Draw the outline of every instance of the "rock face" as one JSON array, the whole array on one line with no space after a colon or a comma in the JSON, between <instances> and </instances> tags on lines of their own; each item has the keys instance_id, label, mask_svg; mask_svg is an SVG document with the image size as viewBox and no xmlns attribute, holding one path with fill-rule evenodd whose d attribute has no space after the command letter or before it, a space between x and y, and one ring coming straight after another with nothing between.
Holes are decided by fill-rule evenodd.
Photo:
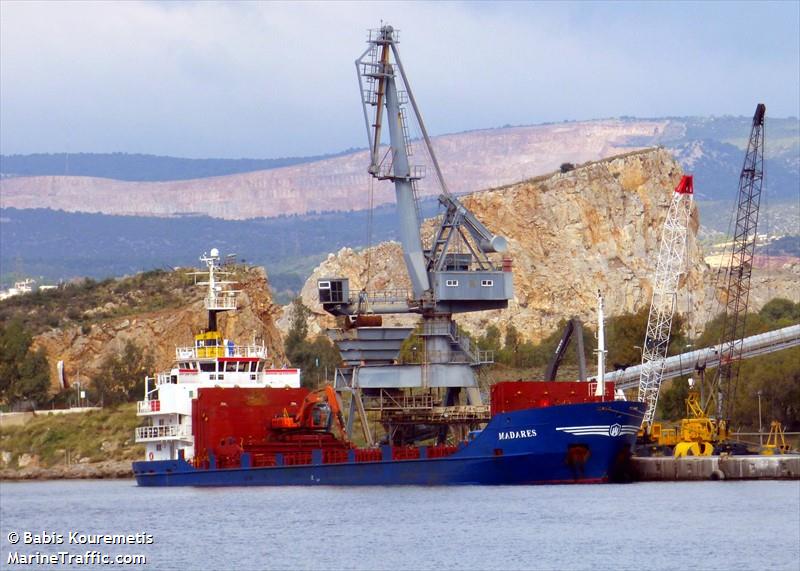
<instances>
[{"instance_id":1,"label":"rock face","mask_svg":"<svg viewBox=\"0 0 800 571\"><path fill-rule=\"evenodd\" d=\"M8 178L0 180L1 207L61 209L70 212L93 212L111 214L165 216L191 212L227 219L238 219L307 213L312 211L355 210L367 208L367 190L371 183L365 169L368 163L367 151L315 162L270 170L185 181L157 182L130 182L88 177L50 176ZM607 157L631 148L630 140L657 137L667 130L670 121L636 121L602 120L593 121L483 130L437 137L433 142L452 192L459 193L473 191L521 180L553 170L566 161L577 163ZM392 185L385 182L374 185L374 205L395 201ZM423 181L419 194L438 194L438 190ZM421 149L414 156L425 156Z\"/></svg>"},{"instance_id":2,"label":"rock face","mask_svg":"<svg viewBox=\"0 0 800 571\"><path fill-rule=\"evenodd\" d=\"M84 334L79 327L52 330L34 338L34 347L45 347L52 368L51 373L52 384L57 387L56 362L63 359L67 378L74 380L78 374L84 379L94 379L106 357L120 353L127 342L132 341L154 356L156 367L153 373L169 368L175 357L175 347L192 345L194 334L207 325L207 314L203 307L202 288L198 287L194 298L187 301L187 305L177 310L170 309L103 321L92 325L88 333ZM260 268L250 268L247 277L240 283L239 310L221 313L218 318L218 324L223 336L242 344L252 343L255 336L263 340L275 365L283 365L285 359L281 334L274 323L282 311L271 299L266 273Z\"/></svg>"},{"instance_id":3,"label":"rock face","mask_svg":"<svg viewBox=\"0 0 800 571\"><path fill-rule=\"evenodd\" d=\"M649 149L579 166L570 172L553 174L463 197L463 202L490 230L507 238L514 269L514 298L507 309L459 315L455 319L472 334L479 334L491 323L503 329L511 322L524 337L535 341L551 333L562 319L575 316L590 324L596 321L596 292L603 291L607 316L637 311L649 305L652 294L652 280L664 221L674 189L683 171L667 150ZM359 289L369 282L369 290L410 287L398 243L385 243L362 253L345 248L318 266L302 291L303 300L316 314L312 332L333 325L317 301L316 283L319 278L341 276L351 278L351 291ZM696 239L698 220L696 210L691 221L687 252L688 272L682 277L676 310L686 316L695 332L718 310L712 285L716 276L706 265ZM751 306L756 309L771 296L754 294ZM428 221L425 233L429 234L433 222ZM278 325L286 327L288 322L285 316Z\"/></svg>"}]
</instances>

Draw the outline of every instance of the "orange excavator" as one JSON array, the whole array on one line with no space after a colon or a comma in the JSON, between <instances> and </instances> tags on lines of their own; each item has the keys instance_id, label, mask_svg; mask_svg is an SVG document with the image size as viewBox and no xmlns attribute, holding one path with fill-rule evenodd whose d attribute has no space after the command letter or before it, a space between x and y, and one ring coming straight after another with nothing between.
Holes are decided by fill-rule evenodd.
<instances>
[{"instance_id":1,"label":"orange excavator","mask_svg":"<svg viewBox=\"0 0 800 571\"><path fill-rule=\"evenodd\" d=\"M331 385L326 385L321 388L311 392L306 396L299 410L295 415L289 415L285 409L283 415L272 419L272 428L278 430L304 430L329 432L335 420L343 440L347 441L347 431L338 398L335 391Z\"/></svg>"}]
</instances>

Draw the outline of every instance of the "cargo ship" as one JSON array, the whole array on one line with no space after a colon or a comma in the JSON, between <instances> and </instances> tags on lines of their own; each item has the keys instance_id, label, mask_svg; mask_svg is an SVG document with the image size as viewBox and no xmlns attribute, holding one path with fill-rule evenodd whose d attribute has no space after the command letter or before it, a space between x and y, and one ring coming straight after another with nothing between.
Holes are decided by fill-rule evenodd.
<instances>
[{"instance_id":1,"label":"cargo ship","mask_svg":"<svg viewBox=\"0 0 800 571\"><path fill-rule=\"evenodd\" d=\"M208 312L209 326L195 336L194 346L176 348L176 361L171 370L146 379L144 400L138 402L138 413L148 423L136 429L136 441L145 444L145 460L133 462L133 470L139 486L349 485L410 485L594 483L624 479L630 454L644 411L643 403L617 400L610 384L599 393L595 382L502 381L491 386L491 406L460 405L421 407L418 392L413 416L426 427L481 427L472 431L452 431L463 436L459 441L429 438L427 444L407 444L390 437L363 447L353 443L353 413L346 419L339 392L331 384L313 391L300 387L300 369L271 367L264 344L239 345L222 337L217 326L217 313L237 310L237 292L224 280L217 249L199 259L206 264L205 281L197 282L209 287L203 303ZM349 398L361 408L377 395L366 392L366 396ZM395 409L390 416L396 425L402 425Z\"/></svg>"},{"instance_id":2,"label":"cargo ship","mask_svg":"<svg viewBox=\"0 0 800 571\"><path fill-rule=\"evenodd\" d=\"M421 485L597 483L624 480L630 455L644 412L643 403L597 399L588 393L587 382L501 382L492 386L492 416L486 427L454 445L357 447L338 434L331 424L337 424L335 407L317 393L300 388L201 388L192 404L194 458L183 452L173 459L133 462L134 473L139 486L359 485Z\"/></svg>"},{"instance_id":3,"label":"cargo ship","mask_svg":"<svg viewBox=\"0 0 800 571\"><path fill-rule=\"evenodd\" d=\"M178 363L170 374L160 375L139 406L139 414L149 417L150 425L137 429L137 441L146 442L146 459L132 465L140 486L315 485L412 485L594 483L617 479L624 474L646 408L642 402L628 402L604 381L604 358L602 297L598 295L598 381L520 381L498 382L487 389L475 372L494 361L492 352L480 347L458 327L453 315L506 308L513 297L513 265L505 238L486 227L448 189L397 50L397 30L388 25L369 32L367 48L355 62L370 150L368 172L373 178L394 184L401 244L411 289L370 290L368 283L351 293L349 277L333 276L317 280L319 305L338 322L328 333L343 358L332 384L312 390L300 386L300 371L265 369L264 355L224 340L216 331L215 312L234 309L236 293L219 283L208 287L209 329L196 338L194 347L178 352ZM432 236L419 218L418 185L426 169L409 161L415 154L429 157L441 193ZM383 327L383 315L411 314L419 317L415 328ZM415 120L422 137L410 139L410 118ZM381 138L388 129L388 144Z\"/></svg>"}]
</instances>

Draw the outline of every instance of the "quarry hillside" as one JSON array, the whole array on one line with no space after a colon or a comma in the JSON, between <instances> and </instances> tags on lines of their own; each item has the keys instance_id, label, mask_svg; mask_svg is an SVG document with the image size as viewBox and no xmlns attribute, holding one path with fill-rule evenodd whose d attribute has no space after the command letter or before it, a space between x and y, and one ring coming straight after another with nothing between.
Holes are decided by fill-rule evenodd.
<instances>
[{"instance_id":1,"label":"quarry hillside","mask_svg":"<svg viewBox=\"0 0 800 571\"><path fill-rule=\"evenodd\" d=\"M512 322L524 338L538 340L550 334L562 320L575 315L586 322L594 322L597 290L604 294L607 315L635 312L649 305L652 292L652 278L663 224L673 190L684 171L665 149L648 149L582 165L572 171L544 176L463 197L463 203L493 232L507 237L514 270L514 298L507 309L456 315L458 323L473 334L480 334L491 323L503 328ZM384 242L364 252L346 248L332 254L316 268L302 290L303 302L314 310L314 332L334 324L317 301L316 285L318 278L349 277L351 292L365 288L375 290L410 287L398 242ZM688 271L681 280L677 306L695 332L719 310L714 286L716 275L706 264L696 238L699 222L696 209L692 217L687 250ZM796 282L800 269L796 264L768 274L754 275L750 307L754 310L773 297L800 298ZM415 320L410 316L383 322L407 324ZM284 331L288 327L289 313L287 308L279 324ZM428 237L434 225L427 221Z\"/></svg>"},{"instance_id":2,"label":"quarry hillside","mask_svg":"<svg viewBox=\"0 0 800 571\"><path fill-rule=\"evenodd\" d=\"M327 211L357 210L366 208L370 178L366 172L367 152L362 151L314 162L246 173L181 181L135 182L83 176L26 176L0 179L0 194L3 208L47 208L75 212L159 216L192 213L227 219L242 219ZM475 191L521 180L556 169L563 161L580 162L598 159L629 150L633 139L659 137L667 129L668 121L637 121L604 120L484 130L435 137L434 144L451 189L458 193ZM374 206L394 202L394 192L390 183L376 183L374 187ZM420 195L438 194L438 189L423 182Z\"/></svg>"}]
</instances>

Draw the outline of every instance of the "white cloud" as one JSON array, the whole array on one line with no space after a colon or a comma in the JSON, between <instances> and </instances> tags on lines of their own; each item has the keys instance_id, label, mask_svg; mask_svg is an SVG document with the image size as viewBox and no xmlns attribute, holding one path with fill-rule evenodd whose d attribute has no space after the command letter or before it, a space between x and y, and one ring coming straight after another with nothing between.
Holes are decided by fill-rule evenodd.
<instances>
[{"instance_id":1,"label":"white cloud","mask_svg":"<svg viewBox=\"0 0 800 571\"><path fill-rule=\"evenodd\" d=\"M279 156L331 152L364 143L353 61L364 47L365 29L386 20L401 30L401 52L432 133L491 126L618 115L749 114L757 100L764 100L773 115L797 114L799 91L797 3L775 4L759 9L763 35L748 34L749 21L741 6L716 3L692 5L619 4L352 3L158 3L144 2L40 3L3 1L0 6L0 144L4 153L47 151L127 151L192 156Z\"/></svg>"}]
</instances>

